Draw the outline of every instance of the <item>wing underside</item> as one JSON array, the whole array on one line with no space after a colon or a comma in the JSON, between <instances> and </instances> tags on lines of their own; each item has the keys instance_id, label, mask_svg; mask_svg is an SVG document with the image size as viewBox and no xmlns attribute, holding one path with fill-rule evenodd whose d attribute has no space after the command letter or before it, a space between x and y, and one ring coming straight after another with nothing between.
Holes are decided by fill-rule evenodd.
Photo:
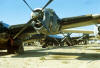
<instances>
[{"instance_id":1,"label":"wing underside","mask_svg":"<svg viewBox=\"0 0 100 68\"><path fill-rule=\"evenodd\" d=\"M94 34L94 31L86 30L77 30L65 29L66 30L62 30L62 32L69 33L77 33L90 34Z\"/></svg>"}]
</instances>

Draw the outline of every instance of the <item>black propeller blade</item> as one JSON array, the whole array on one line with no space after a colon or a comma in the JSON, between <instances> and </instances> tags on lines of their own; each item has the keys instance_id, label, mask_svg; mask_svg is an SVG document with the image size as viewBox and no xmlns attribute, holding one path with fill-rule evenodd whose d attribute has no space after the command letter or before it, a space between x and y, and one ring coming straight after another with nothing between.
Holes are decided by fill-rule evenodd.
<instances>
[{"instance_id":1,"label":"black propeller blade","mask_svg":"<svg viewBox=\"0 0 100 68\"><path fill-rule=\"evenodd\" d=\"M33 10L29 4L24 0L22 1L27 5L29 9L33 12Z\"/></svg>"},{"instance_id":2,"label":"black propeller blade","mask_svg":"<svg viewBox=\"0 0 100 68\"><path fill-rule=\"evenodd\" d=\"M49 0L46 4L42 9L43 10L54 0Z\"/></svg>"},{"instance_id":3,"label":"black propeller blade","mask_svg":"<svg viewBox=\"0 0 100 68\"><path fill-rule=\"evenodd\" d=\"M12 38L15 39L26 29L29 25L30 25L33 20L34 19L30 19L20 31Z\"/></svg>"}]
</instances>

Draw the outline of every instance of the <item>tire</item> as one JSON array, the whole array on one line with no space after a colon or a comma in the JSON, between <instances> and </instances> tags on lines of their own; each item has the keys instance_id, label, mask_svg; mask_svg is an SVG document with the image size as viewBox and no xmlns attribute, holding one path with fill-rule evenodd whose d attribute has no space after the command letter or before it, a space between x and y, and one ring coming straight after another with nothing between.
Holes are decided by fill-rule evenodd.
<instances>
[{"instance_id":1,"label":"tire","mask_svg":"<svg viewBox=\"0 0 100 68\"><path fill-rule=\"evenodd\" d=\"M22 42L23 41L19 39L15 39L14 41L13 48L15 52L16 53L20 54L24 53L24 48Z\"/></svg>"},{"instance_id":2,"label":"tire","mask_svg":"<svg viewBox=\"0 0 100 68\"><path fill-rule=\"evenodd\" d=\"M15 53L13 48L12 47L8 47L7 49L7 53L10 54L14 54Z\"/></svg>"},{"instance_id":3,"label":"tire","mask_svg":"<svg viewBox=\"0 0 100 68\"><path fill-rule=\"evenodd\" d=\"M24 48L21 44L16 50L15 52L18 54L23 54L24 52Z\"/></svg>"},{"instance_id":4,"label":"tire","mask_svg":"<svg viewBox=\"0 0 100 68\"><path fill-rule=\"evenodd\" d=\"M45 43L42 47L42 48L46 48L47 46Z\"/></svg>"}]
</instances>

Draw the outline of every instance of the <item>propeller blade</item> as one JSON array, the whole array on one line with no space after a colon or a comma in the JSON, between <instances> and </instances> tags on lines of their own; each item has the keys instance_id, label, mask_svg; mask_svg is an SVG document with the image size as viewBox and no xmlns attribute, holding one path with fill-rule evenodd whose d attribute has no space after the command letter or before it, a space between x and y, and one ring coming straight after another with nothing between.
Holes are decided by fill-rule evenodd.
<instances>
[{"instance_id":1,"label":"propeller blade","mask_svg":"<svg viewBox=\"0 0 100 68\"><path fill-rule=\"evenodd\" d=\"M49 0L46 4L42 9L42 10L46 8L53 0Z\"/></svg>"},{"instance_id":2,"label":"propeller blade","mask_svg":"<svg viewBox=\"0 0 100 68\"><path fill-rule=\"evenodd\" d=\"M24 0L22 1L27 5L29 9L33 12L33 10L29 4Z\"/></svg>"},{"instance_id":3,"label":"propeller blade","mask_svg":"<svg viewBox=\"0 0 100 68\"><path fill-rule=\"evenodd\" d=\"M20 31L12 38L15 39L26 29L27 29L27 28L31 23L33 20L34 19L30 19Z\"/></svg>"}]
</instances>

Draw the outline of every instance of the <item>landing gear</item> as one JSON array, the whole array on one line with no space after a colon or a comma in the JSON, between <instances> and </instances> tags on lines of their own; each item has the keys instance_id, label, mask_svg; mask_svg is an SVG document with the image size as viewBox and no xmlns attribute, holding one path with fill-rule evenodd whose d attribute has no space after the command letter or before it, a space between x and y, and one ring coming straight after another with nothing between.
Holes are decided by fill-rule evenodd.
<instances>
[{"instance_id":1,"label":"landing gear","mask_svg":"<svg viewBox=\"0 0 100 68\"><path fill-rule=\"evenodd\" d=\"M11 45L7 45L7 53L12 54L14 54L15 53L13 47Z\"/></svg>"},{"instance_id":2,"label":"landing gear","mask_svg":"<svg viewBox=\"0 0 100 68\"><path fill-rule=\"evenodd\" d=\"M17 54L21 54L24 53L24 48L21 44L15 51Z\"/></svg>"},{"instance_id":3,"label":"landing gear","mask_svg":"<svg viewBox=\"0 0 100 68\"><path fill-rule=\"evenodd\" d=\"M44 48L48 47L47 46L47 44L45 44L41 47Z\"/></svg>"},{"instance_id":4,"label":"landing gear","mask_svg":"<svg viewBox=\"0 0 100 68\"><path fill-rule=\"evenodd\" d=\"M7 53L12 54L14 54L15 53L13 47L13 45L11 43L11 39L8 40L7 49Z\"/></svg>"},{"instance_id":5,"label":"landing gear","mask_svg":"<svg viewBox=\"0 0 100 68\"><path fill-rule=\"evenodd\" d=\"M11 40L8 41L7 52L10 54L16 53L21 54L24 52L24 48L21 40L20 39L16 39L13 41L13 45L11 44Z\"/></svg>"}]
</instances>

